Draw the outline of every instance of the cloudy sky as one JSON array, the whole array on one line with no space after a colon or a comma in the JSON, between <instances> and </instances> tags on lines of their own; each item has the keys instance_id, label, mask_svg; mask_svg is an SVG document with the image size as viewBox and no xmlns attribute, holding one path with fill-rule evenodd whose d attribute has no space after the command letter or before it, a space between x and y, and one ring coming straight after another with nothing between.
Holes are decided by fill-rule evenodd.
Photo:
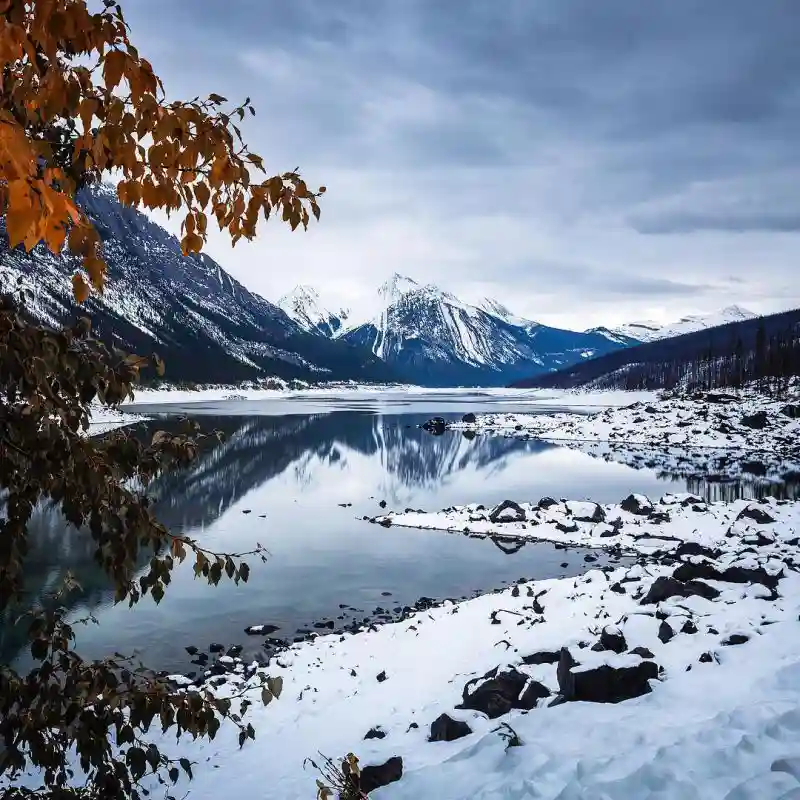
<instances>
[{"instance_id":1,"label":"cloudy sky","mask_svg":"<svg viewBox=\"0 0 800 800\"><path fill-rule=\"evenodd\" d=\"M299 166L311 186L327 184L321 222L306 234L268 224L257 241L232 247L219 236L210 241L209 253L246 285L273 300L300 282L314 285L332 302L365 308L378 285L395 271L441 286L468 300L493 295L517 313L548 323L577 327L716 310L734 302L762 313L800 305L800 156L800 12L794 0L228 0L133 0L126 9L136 42L176 98L217 92L237 101L251 96L258 114L246 127L246 138L274 172Z\"/></svg>"}]
</instances>

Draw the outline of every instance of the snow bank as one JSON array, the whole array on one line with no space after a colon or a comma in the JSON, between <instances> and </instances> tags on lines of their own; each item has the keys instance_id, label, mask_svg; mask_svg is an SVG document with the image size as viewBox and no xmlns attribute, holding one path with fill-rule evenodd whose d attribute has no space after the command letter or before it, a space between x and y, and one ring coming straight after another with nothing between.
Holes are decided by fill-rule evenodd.
<instances>
[{"instance_id":1,"label":"snow bank","mask_svg":"<svg viewBox=\"0 0 800 800\"><path fill-rule=\"evenodd\" d=\"M450 429L484 432L510 437L548 439L591 454L627 462L633 466L645 465L684 475L714 475L732 478L751 476L776 480L787 472L800 469L800 404L794 400L775 400L748 390L739 397L709 393L696 399L687 397L661 399L646 403L638 402L622 408L611 408L586 416L565 413L547 414L479 414L474 423L459 422L448 425Z\"/></svg>"},{"instance_id":2,"label":"snow bank","mask_svg":"<svg viewBox=\"0 0 800 800\"><path fill-rule=\"evenodd\" d=\"M443 800L514 798L716 798L766 800L800 790L796 745L800 731L800 577L797 572L800 505L784 501L704 505L687 496L669 495L656 504L634 495L621 506L605 507L606 521L576 523L579 529L563 536L576 545L598 540L603 526L621 518L615 539L648 555L637 566L595 569L578 578L525 582L501 592L420 612L409 619L356 635L326 636L291 647L271 660L268 673L285 681L281 699L252 712L258 739L239 751L233 730L222 729L216 741L186 745L196 763L192 797L218 798L235 786L240 796L256 796L265 788L288 800L313 797L316 773L302 762L320 751L335 758L354 751L365 765L379 765L398 755L403 761L403 778L375 792L375 798L435 798ZM561 520L600 515L594 503L544 502L552 520L520 530L537 532ZM450 741L429 741L432 724L443 714L468 726L466 735ZM579 692L594 692L595 699L612 690L606 675L621 676L620 687L632 697L616 704L579 701ZM505 710L496 706L500 686L522 679ZM247 684L238 676L222 692ZM522 746L506 747L512 732ZM494 522L505 530L521 522Z\"/></svg>"},{"instance_id":3,"label":"snow bank","mask_svg":"<svg viewBox=\"0 0 800 800\"><path fill-rule=\"evenodd\" d=\"M116 429L147 420L149 418L142 415L116 409L112 409L104 406L97 405L91 407L90 418L90 425L86 435L91 436L98 436L109 432Z\"/></svg>"}]
</instances>

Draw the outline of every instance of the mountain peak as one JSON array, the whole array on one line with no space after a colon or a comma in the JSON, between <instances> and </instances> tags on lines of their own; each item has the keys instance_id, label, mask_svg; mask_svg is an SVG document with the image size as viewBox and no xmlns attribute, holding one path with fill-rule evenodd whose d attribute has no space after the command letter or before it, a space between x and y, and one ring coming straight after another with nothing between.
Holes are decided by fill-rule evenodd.
<instances>
[{"instance_id":1,"label":"mountain peak","mask_svg":"<svg viewBox=\"0 0 800 800\"><path fill-rule=\"evenodd\" d=\"M324 307L320 301L320 295L316 289L308 285L300 284L280 298L277 305L293 320L303 329L307 332L321 334L332 337L340 331L349 316L349 309L340 309L334 312Z\"/></svg>"},{"instance_id":2,"label":"mountain peak","mask_svg":"<svg viewBox=\"0 0 800 800\"><path fill-rule=\"evenodd\" d=\"M384 301L387 306L393 304L403 295L420 288L420 284L413 279L395 272L378 288L378 294Z\"/></svg>"}]
</instances>

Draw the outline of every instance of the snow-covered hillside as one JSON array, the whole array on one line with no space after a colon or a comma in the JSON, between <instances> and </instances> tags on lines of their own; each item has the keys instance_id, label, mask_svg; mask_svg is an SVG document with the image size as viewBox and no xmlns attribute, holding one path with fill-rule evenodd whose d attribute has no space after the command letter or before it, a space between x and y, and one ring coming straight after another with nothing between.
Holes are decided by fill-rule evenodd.
<instances>
[{"instance_id":1,"label":"snow-covered hillside","mask_svg":"<svg viewBox=\"0 0 800 800\"><path fill-rule=\"evenodd\" d=\"M496 301L486 300L479 306L469 304L431 284L422 285L410 278L395 274L378 289L378 313L370 320L352 328L341 335L342 340L366 348L416 382L434 385L460 384L485 385L503 385L522 375L553 370L624 346L596 333L583 333L548 327L517 317Z\"/></svg>"},{"instance_id":2,"label":"snow-covered hillside","mask_svg":"<svg viewBox=\"0 0 800 800\"><path fill-rule=\"evenodd\" d=\"M48 324L60 324L80 314L91 317L94 331L110 344L145 355L157 351L166 361L168 378L198 381L233 381L262 376L375 379L394 379L390 369L370 353L308 333L280 308L246 289L207 255L183 257L178 240L142 213L118 204L115 188L101 184L82 191L77 199L98 228L109 269L104 295L93 297L80 309L73 301L70 280L79 263L67 254L53 255L41 245L28 254L20 247L9 251L4 226L0 220L0 291L15 291L19 281L33 292L24 307L32 317Z\"/></svg>"},{"instance_id":3,"label":"snow-covered hillside","mask_svg":"<svg viewBox=\"0 0 800 800\"><path fill-rule=\"evenodd\" d=\"M306 285L298 285L292 291L281 297L277 305L302 328L308 332L333 337L342 330L349 317L349 309L341 309L334 312L322 306L319 294L314 288Z\"/></svg>"},{"instance_id":4,"label":"snow-covered hillside","mask_svg":"<svg viewBox=\"0 0 800 800\"><path fill-rule=\"evenodd\" d=\"M616 340L622 338L635 339L641 342L646 342L679 336L685 334L726 324L756 318L756 314L737 305L732 305L713 313L702 315L686 316L675 322L664 325L653 321L638 321L611 328L604 327L591 329L586 332L597 332Z\"/></svg>"}]
</instances>

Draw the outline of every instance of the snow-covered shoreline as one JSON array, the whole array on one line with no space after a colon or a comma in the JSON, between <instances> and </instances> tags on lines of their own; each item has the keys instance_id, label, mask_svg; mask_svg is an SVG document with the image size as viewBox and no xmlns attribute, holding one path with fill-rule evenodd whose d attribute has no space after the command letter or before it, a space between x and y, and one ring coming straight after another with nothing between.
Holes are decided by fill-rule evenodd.
<instances>
[{"instance_id":1,"label":"snow-covered shoreline","mask_svg":"<svg viewBox=\"0 0 800 800\"><path fill-rule=\"evenodd\" d=\"M356 634L330 635L292 646L271 660L266 672L284 680L281 699L251 712L258 740L239 751L232 730L222 732L215 742L188 746L196 766L192 796L217 797L235 777L237 791L248 796L266 784L288 799L313 797L315 774L303 761L321 752L335 758L354 751L365 765L381 765L399 756L404 777L374 793L380 798L601 798L776 798L799 786L795 746L800 730L800 640L798 636L800 504L786 501L703 504L688 496L669 495L651 504L636 496L621 505L603 507L607 520L568 525L562 541L583 545L606 539L599 534L610 527L619 543L643 554L637 566L595 568L578 578L523 582L502 592L418 612L407 620ZM592 503L545 504L545 511L571 519L600 516ZM518 737L522 746L506 748L510 734ZM219 690L247 683L241 675ZM519 523L498 520L494 525L515 528Z\"/></svg>"},{"instance_id":2,"label":"snow-covered shoreline","mask_svg":"<svg viewBox=\"0 0 800 800\"><path fill-rule=\"evenodd\" d=\"M772 399L749 389L738 396L716 393L692 397L674 397L634 403L622 408L610 408L589 415L559 414L482 414L446 425L451 429L511 437L546 439L596 456L624 462L632 466L650 466L676 475L717 477L726 479L759 478L765 481L779 481L787 474L800 472L800 403L795 395L787 399Z\"/></svg>"}]
</instances>

